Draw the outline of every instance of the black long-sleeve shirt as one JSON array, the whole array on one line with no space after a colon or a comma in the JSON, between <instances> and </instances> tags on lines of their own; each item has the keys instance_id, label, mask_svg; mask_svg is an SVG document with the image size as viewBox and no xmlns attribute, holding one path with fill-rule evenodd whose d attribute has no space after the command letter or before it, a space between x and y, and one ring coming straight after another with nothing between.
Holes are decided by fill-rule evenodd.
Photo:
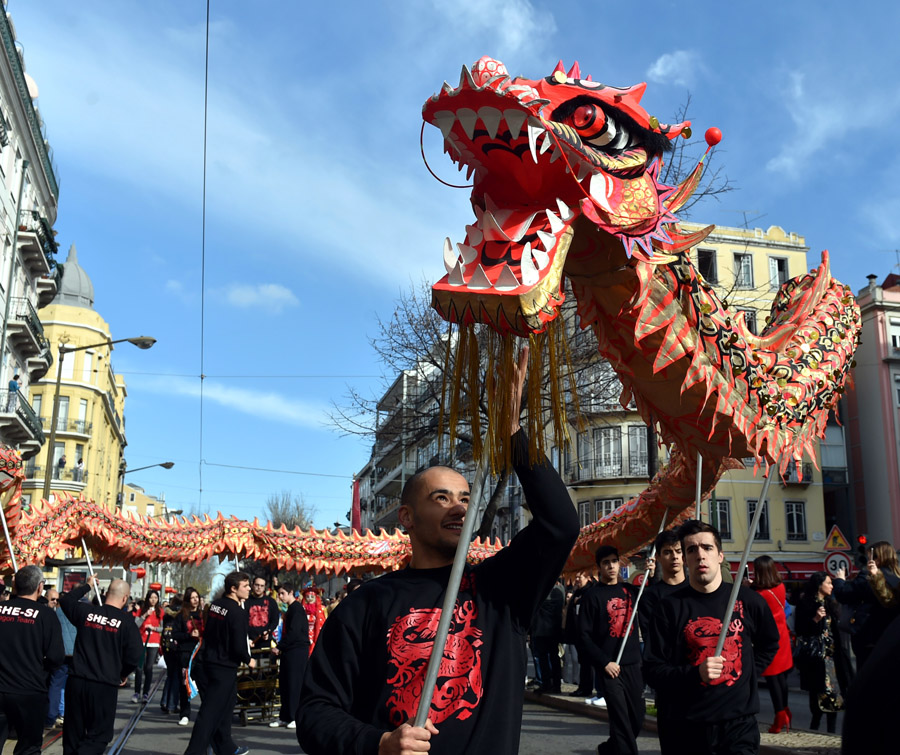
<instances>
[{"instance_id":1,"label":"black long-sleeve shirt","mask_svg":"<svg viewBox=\"0 0 900 755\"><path fill-rule=\"evenodd\" d=\"M278 625L281 615L276 601L270 595L264 595L258 598L252 596L247 599L244 606L248 614L249 636L251 643L255 643L262 634L268 632L270 637Z\"/></svg>"},{"instance_id":2,"label":"black long-sleeve shirt","mask_svg":"<svg viewBox=\"0 0 900 755\"><path fill-rule=\"evenodd\" d=\"M638 615L637 620L639 624L642 637L645 641L649 633L656 610L661 600L685 586L689 583L685 580L675 585L671 585L661 580L648 582L645 588L638 607Z\"/></svg>"},{"instance_id":3,"label":"black long-sleeve shirt","mask_svg":"<svg viewBox=\"0 0 900 755\"><path fill-rule=\"evenodd\" d=\"M200 638L192 635L193 630L199 630L202 636L203 626L202 611L197 610L190 613L190 617L186 618L183 611L179 611L174 620L172 630L172 637L176 643L182 664L185 668Z\"/></svg>"},{"instance_id":4,"label":"black long-sleeve shirt","mask_svg":"<svg viewBox=\"0 0 900 755\"><path fill-rule=\"evenodd\" d=\"M60 623L52 609L33 600L16 597L0 604L0 692L16 694L38 694L47 692L47 673L65 663L65 656Z\"/></svg>"},{"instance_id":5,"label":"black long-sleeve shirt","mask_svg":"<svg viewBox=\"0 0 900 755\"><path fill-rule=\"evenodd\" d=\"M477 565L466 567L429 716L441 733L431 739L431 755L465 753L472 755L517 752L522 711L522 682L525 677L524 639L536 609L557 579L578 534L578 519L570 497L558 475L547 462L529 468L526 436L521 431L513 437L515 468L534 518L503 551ZM430 569L405 569L366 583L342 601L325 622L307 667L297 722L298 740L309 755L375 755L381 735L415 716L451 567Z\"/></svg>"},{"instance_id":6,"label":"black long-sleeve shirt","mask_svg":"<svg viewBox=\"0 0 900 755\"><path fill-rule=\"evenodd\" d=\"M723 675L709 684L702 682L698 667L701 662L714 654L732 585L725 582L713 593L700 593L688 585L660 601L645 647L643 666L645 680L657 691L660 720L681 719L701 723L719 722L758 712L757 678L773 659L779 647L779 635L772 613L762 597L749 588L740 587L722 654L725 660Z\"/></svg>"},{"instance_id":7,"label":"black long-sleeve shirt","mask_svg":"<svg viewBox=\"0 0 900 755\"><path fill-rule=\"evenodd\" d=\"M139 664L143 648L139 631L132 615L119 608L105 604L101 606L81 602L81 598L91 589L89 585L84 584L60 596L60 606L77 631L72 664L69 673L77 677L118 687L123 679L127 677Z\"/></svg>"},{"instance_id":8,"label":"black long-sleeve shirt","mask_svg":"<svg viewBox=\"0 0 900 755\"><path fill-rule=\"evenodd\" d=\"M203 633L203 642L200 652L204 662L229 667L236 668L242 663L249 663L251 657L248 642L248 616L246 611L238 602L226 596L210 604L209 611Z\"/></svg>"},{"instance_id":9,"label":"black long-sleeve shirt","mask_svg":"<svg viewBox=\"0 0 900 755\"><path fill-rule=\"evenodd\" d=\"M619 582L613 586L601 583L589 589L581 600L578 623L581 647L594 667L601 670L609 663L615 661L620 647L625 637L625 631L632 613L638 588L626 583ZM627 665L641 663L637 619L633 622L621 661L621 665Z\"/></svg>"},{"instance_id":10,"label":"black long-sleeve shirt","mask_svg":"<svg viewBox=\"0 0 900 755\"><path fill-rule=\"evenodd\" d=\"M278 644L279 651L287 651L302 647L307 648L307 653L310 644L309 633L309 623L303 603L299 600L294 600L288 607L284 615L281 638Z\"/></svg>"}]
</instances>

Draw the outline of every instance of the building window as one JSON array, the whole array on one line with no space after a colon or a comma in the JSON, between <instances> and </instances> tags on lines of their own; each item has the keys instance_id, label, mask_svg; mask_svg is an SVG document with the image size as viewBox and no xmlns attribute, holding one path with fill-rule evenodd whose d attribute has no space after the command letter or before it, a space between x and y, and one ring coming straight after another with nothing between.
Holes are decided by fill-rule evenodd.
<instances>
[{"instance_id":1,"label":"building window","mask_svg":"<svg viewBox=\"0 0 900 755\"><path fill-rule=\"evenodd\" d=\"M610 514L623 503L623 498L612 498L610 499L598 499L594 501L596 515L596 519L599 519Z\"/></svg>"},{"instance_id":2,"label":"building window","mask_svg":"<svg viewBox=\"0 0 900 755\"><path fill-rule=\"evenodd\" d=\"M647 432L647 427L643 425L628 426L629 476L635 476L646 477L648 473Z\"/></svg>"},{"instance_id":3,"label":"building window","mask_svg":"<svg viewBox=\"0 0 900 755\"><path fill-rule=\"evenodd\" d=\"M740 288L749 289L753 287L752 255L743 253L735 253L734 258L735 284L736 288Z\"/></svg>"},{"instance_id":4,"label":"building window","mask_svg":"<svg viewBox=\"0 0 900 755\"><path fill-rule=\"evenodd\" d=\"M36 416L40 417L41 411L42 398L42 394L36 394L31 397L31 402L32 408Z\"/></svg>"},{"instance_id":5,"label":"building window","mask_svg":"<svg viewBox=\"0 0 900 755\"><path fill-rule=\"evenodd\" d=\"M900 319L891 317L889 323L890 338L893 352L900 352Z\"/></svg>"},{"instance_id":6,"label":"building window","mask_svg":"<svg viewBox=\"0 0 900 755\"><path fill-rule=\"evenodd\" d=\"M129 500L130 502L134 502L136 499L136 494L133 492L129 494Z\"/></svg>"},{"instance_id":7,"label":"building window","mask_svg":"<svg viewBox=\"0 0 900 755\"><path fill-rule=\"evenodd\" d=\"M730 499L724 498L717 498L710 501L710 513L711 523L719 532L722 540L732 540L732 533L730 515Z\"/></svg>"},{"instance_id":8,"label":"building window","mask_svg":"<svg viewBox=\"0 0 900 755\"><path fill-rule=\"evenodd\" d=\"M592 501L583 501L578 504L580 524L581 527L586 527L594 521Z\"/></svg>"},{"instance_id":9,"label":"building window","mask_svg":"<svg viewBox=\"0 0 900 755\"><path fill-rule=\"evenodd\" d=\"M743 312L746 326L749 331L754 335L758 335L757 322L757 314L756 310L750 309L736 308L738 311Z\"/></svg>"},{"instance_id":10,"label":"building window","mask_svg":"<svg viewBox=\"0 0 900 755\"><path fill-rule=\"evenodd\" d=\"M611 427L609 428L598 428L593 431L596 477L605 478L620 477L622 473L622 435L619 427Z\"/></svg>"},{"instance_id":11,"label":"building window","mask_svg":"<svg viewBox=\"0 0 900 755\"><path fill-rule=\"evenodd\" d=\"M786 501L785 505L787 528L787 541L807 541L807 535L805 513L805 503L802 501Z\"/></svg>"},{"instance_id":12,"label":"building window","mask_svg":"<svg viewBox=\"0 0 900 755\"><path fill-rule=\"evenodd\" d=\"M786 258L768 257L769 267L770 288L776 289L788 281L788 261Z\"/></svg>"},{"instance_id":13,"label":"building window","mask_svg":"<svg viewBox=\"0 0 900 755\"><path fill-rule=\"evenodd\" d=\"M755 537L756 540L767 541L771 539L770 534L768 508L768 500L763 505L763 509L759 521ZM757 500L748 500L748 531L756 510Z\"/></svg>"},{"instance_id":14,"label":"building window","mask_svg":"<svg viewBox=\"0 0 900 755\"><path fill-rule=\"evenodd\" d=\"M703 278L708 282L712 284L718 283L718 279L716 261L716 252L712 250L699 249L697 253L698 255L698 271Z\"/></svg>"}]
</instances>

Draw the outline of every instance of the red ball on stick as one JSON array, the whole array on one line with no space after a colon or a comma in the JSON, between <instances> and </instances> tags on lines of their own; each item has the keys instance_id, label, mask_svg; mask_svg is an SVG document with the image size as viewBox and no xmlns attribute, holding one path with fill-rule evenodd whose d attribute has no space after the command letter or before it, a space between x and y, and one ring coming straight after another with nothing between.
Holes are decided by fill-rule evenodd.
<instances>
[{"instance_id":1,"label":"red ball on stick","mask_svg":"<svg viewBox=\"0 0 900 755\"><path fill-rule=\"evenodd\" d=\"M722 138L722 133L720 129L716 127L710 127L705 133L705 139L709 147L712 148L720 142Z\"/></svg>"}]
</instances>

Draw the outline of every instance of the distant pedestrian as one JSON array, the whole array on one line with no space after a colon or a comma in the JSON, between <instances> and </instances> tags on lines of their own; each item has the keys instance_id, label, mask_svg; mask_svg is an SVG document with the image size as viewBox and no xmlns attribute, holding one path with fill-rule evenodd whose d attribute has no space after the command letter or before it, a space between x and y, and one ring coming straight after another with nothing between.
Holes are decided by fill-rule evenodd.
<instances>
[{"instance_id":1,"label":"distant pedestrian","mask_svg":"<svg viewBox=\"0 0 900 755\"><path fill-rule=\"evenodd\" d=\"M53 671L64 662L64 651L60 626L51 608L37 602L45 583L40 567L29 565L21 568L14 576L16 596L0 607L0 688L0 750L2 750L9 732L10 724L16 730L18 739L14 751L15 755L32 755L40 753L48 701L47 671Z\"/></svg>"},{"instance_id":2,"label":"distant pedestrian","mask_svg":"<svg viewBox=\"0 0 900 755\"><path fill-rule=\"evenodd\" d=\"M81 601L97 580L91 575L86 583L60 597L60 606L77 630L72 663L66 687L67 708L63 729L63 755L102 755L113 736L118 689L140 662L141 652L140 634L131 616L123 610L130 596L130 586L124 580L116 579L111 582L105 596L105 602L101 607Z\"/></svg>"},{"instance_id":3,"label":"distant pedestrian","mask_svg":"<svg viewBox=\"0 0 900 755\"><path fill-rule=\"evenodd\" d=\"M16 373L8 383L8 393L7 412L13 413L17 407L19 394L21 386L20 376Z\"/></svg>"},{"instance_id":4,"label":"distant pedestrian","mask_svg":"<svg viewBox=\"0 0 900 755\"><path fill-rule=\"evenodd\" d=\"M173 624L172 635L177 645L180 668L194 680L202 696L206 687L206 682L201 659L195 650L202 636L204 624L200 596L196 589L189 586L185 590L181 609ZM190 724L191 702L187 690L185 678L179 686L179 725L186 726Z\"/></svg>"},{"instance_id":5,"label":"distant pedestrian","mask_svg":"<svg viewBox=\"0 0 900 755\"><path fill-rule=\"evenodd\" d=\"M63 453L58 460L57 465L57 478L61 479L67 463L65 453Z\"/></svg>"},{"instance_id":6,"label":"distant pedestrian","mask_svg":"<svg viewBox=\"0 0 900 755\"><path fill-rule=\"evenodd\" d=\"M294 598L295 585L289 581L279 586L278 599L288 607L283 619L281 639L273 653L280 657L279 680L279 689L282 704L279 717L269 725L272 727L285 726L291 729L296 728L296 720L299 697L308 658L310 645L308 629L307 615L301 602Z\"/></svg>"},{"instance_id":7,"label":"distant pedestrian","mask_svg":"<svg viewBox=\"0 0 900 755\"><path fill-rule=\"evenodd\" d=\"M78 482L83 481L84 475L84 462L83 458L79 458L74 471L74 480Z\"/></svg>"},{"instance_id":8,"label":"distant pedestrian","mask_svg":"<svg viewBox=\"0 0 900 755\"><path fill-rule=\"evenodd\" d=\"M144 649L143 660L135 672L135 693L132 698L133 703L147 703L149 699L149 691L151 686L154 668L157 662L163 624L163 610L160 604L160 596L158 591L152 589L147 595L143 603L140 616L137 621L141 634L141 638Z\"/></svg>"}]
</instances>

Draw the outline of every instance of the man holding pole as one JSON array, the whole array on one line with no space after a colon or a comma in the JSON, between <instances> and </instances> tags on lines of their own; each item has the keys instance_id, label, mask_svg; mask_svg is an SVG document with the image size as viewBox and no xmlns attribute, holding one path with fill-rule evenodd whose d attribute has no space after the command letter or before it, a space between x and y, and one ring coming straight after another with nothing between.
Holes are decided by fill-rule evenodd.
<instances>
[{"instance_id":1,"label":"man holding pole","mask_svg":"<svg viewBox=\"0 0 900 755\"><path fill-rule=\"evenodd\" d=\"M460 474L446 467L432 467L410 478L402 492L399 519L409 535L413 555L407 568L368 582L342 601L326 621L307 667L297 722L298 740L309 755L377 754L419 752L490 755L517 752L522 712L522 681L525 677L524 639L535 611L556 580L578 535L578 517L564 484L548 462L529 466L527 438L519 428L518 416L528 351L523 349L512 387L512 460L534 519L500 553L464 570L446 645L437 648L441 668L424 726L412 725L425 684L425 673L442 613L442 606L469 502L469 485Z\"/></svg>"},{"instance_id":2,"label":"man holding pole","mask_svg":"<svg viewBox=\"0 0 900 755\"><path fill-rule=\"evenodd\" d=\"M759 751L760 736L755 715L759 709L757 678L771 661L778 649L779 636L772 614L761 597L749 588L740 587L730 616L722 654L717 656L715 650L729 602L731 586L723 582L721 568L724 557L718 530L707 524L693 519L681 527L680 536L689 576L688 584L660 601L647 638L644 657L644 670L647 681L657 691L659 702L658 724L662 755L749 755Z\"/></svg>"},{"instance_id":3,"label":"man holding pole","mask_svg":"<svg viewBox=\"0 0 900 755\"><path fill-rule=\"evenodd\" d=\"M645 710L637 628L628 619L635 609L636 586L619 581L620 563L618 549L605 544L596 551L599 583L588 591L582 601L579 619L581 644L590 663L594 666L609 715L610 738L598 747L599 755L638 755L636 739L643 725ZM624 651L618 660L618 653L624 642Z\"/></svg>"},{"instance_id":4,"label":"man holding pole","mask_svg":"<svg viewBox=\"0 0 900 755\"><path fill-rule=\"evenodd\" d=\"M86 583L60 596L60 606L77 631L72 661L66 685L66 712L63 728L63 752L67 755L71 753L103 753L114 735L114 723L119 687L140 662L142 650L140 634L132 616L123 610L130 596L130 585L119 579L112 580L106 593L104 606L80 601L96 584L96 577L91 574Z\"/></svg>"}]
</instances>

